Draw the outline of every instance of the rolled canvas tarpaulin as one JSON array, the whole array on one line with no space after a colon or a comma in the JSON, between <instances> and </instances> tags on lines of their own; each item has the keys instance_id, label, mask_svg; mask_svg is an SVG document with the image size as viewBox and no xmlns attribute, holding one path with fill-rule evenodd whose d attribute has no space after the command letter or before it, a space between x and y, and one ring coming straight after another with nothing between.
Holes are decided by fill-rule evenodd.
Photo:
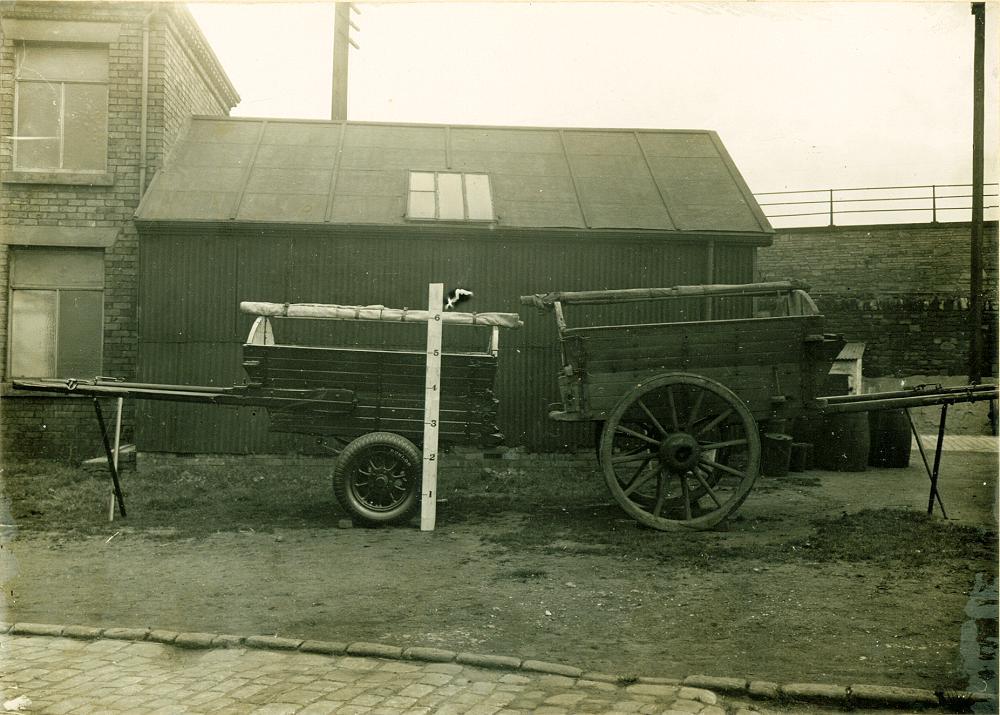
<instances>
[{"instance_id":1,"label":"rolled canvas tarpaulin","mask_svg":"<svg viewBox=\"0 0 1000 715\"><path fill-rule=\"evenodd\" d=\"M428 322L433 314L426 310L417 310L390 308L380 305L357 306L328 304L290 304L247 301L240 303L240 311L248 314L269 317L302 318L399 322ZM440 312L442 322L455 324L493 326L516 329L523 325L518 315L511 313L494 313Z\"/></svg>"}]
</instances>

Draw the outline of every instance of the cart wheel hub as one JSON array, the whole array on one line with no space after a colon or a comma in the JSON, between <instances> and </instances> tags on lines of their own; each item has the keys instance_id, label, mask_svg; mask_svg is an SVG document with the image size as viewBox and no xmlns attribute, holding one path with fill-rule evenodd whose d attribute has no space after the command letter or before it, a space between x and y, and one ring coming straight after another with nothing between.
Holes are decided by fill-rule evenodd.
<instances>
[{"instance_id":1,"label":"cart wheel hub","mask_svg":"<svg viewBox=\"0 0 1000 715\"><path fill-rule=\"evenodd\" d=\"M660 447L660 458L670 471L677 472L685 472L694 470L700 456L700 446L694 437L686 433L674 433L665 438Z\"/></svg>"}]
</instances>

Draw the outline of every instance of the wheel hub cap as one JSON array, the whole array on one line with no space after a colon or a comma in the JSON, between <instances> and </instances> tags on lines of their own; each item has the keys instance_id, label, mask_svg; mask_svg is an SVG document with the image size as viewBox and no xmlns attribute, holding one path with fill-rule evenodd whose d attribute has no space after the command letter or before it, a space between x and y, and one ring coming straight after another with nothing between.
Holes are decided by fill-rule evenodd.
<instances>
[{"instance_id":1,"label":"wheel hub cap","mask_svg":"<svg viewBox=\"0 0 1000 715\"><path fill-rule=\"evenodd\" d=\"M700 446L694 437L686 433L675 433L670 435L661 443L659 451L662 462L667 466L670 471L679 472L693 471L700 456Z\"/></svg>"}]
</instances>

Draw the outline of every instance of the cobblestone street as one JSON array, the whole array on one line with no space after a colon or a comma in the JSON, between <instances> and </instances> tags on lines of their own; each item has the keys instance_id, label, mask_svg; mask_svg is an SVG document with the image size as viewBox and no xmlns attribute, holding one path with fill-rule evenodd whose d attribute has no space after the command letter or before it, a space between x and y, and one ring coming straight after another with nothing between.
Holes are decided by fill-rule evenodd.
<instances>
[{"instance_id":1,"label":"cobblestone street","mask_svg":"<svg viewBox=\"0 0 1000 715\"><path fill-rule=\"evenodd\" d=\"M339 713L343 714L466 713L697 713L721 715L725 712L720 700L709 690L646 681L628 685L603 680L480 668L455 662L411 661L244 648L191 649L150 641L94 640L58 637L4 635L0 637L0 693L5 708L62 715L73 713L242 713L277 714Z\"/></svg>"}]
</instances>

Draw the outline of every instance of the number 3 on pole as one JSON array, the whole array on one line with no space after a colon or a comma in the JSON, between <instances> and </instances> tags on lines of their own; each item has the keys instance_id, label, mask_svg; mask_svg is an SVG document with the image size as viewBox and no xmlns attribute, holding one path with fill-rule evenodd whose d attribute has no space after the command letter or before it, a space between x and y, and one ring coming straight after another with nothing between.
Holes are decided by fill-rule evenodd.
<instances>
[{"instance_id":1,"label":"number 3 on pole","mask_svg":"<svg viewBox=\"0 0 1000 715\"><path fill-rule=\"evenodd\" d=\"M439 436L440 393L439 388L441 373L442 325L441 312L444 300L443 284L435 283L429 285L428 300L428 310L431 319L427 322L427 351L425 388L424 427L421 502L421 531L434 531L436 517L437 459Z\"/></svg>"}]
</instances>

